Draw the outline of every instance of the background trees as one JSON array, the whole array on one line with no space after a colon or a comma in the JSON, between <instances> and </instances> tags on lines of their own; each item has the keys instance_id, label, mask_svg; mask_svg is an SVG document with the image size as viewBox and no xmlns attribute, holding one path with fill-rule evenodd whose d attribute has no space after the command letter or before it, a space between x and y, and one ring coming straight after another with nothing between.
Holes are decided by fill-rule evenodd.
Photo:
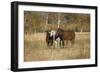
<instances>
[{"instance_id":1,"label":"background trees","mask_svg":"<svg viewBox=\"0 0 100 73\"><path fill-rule=\"evenodd\" d=\"M74 30L72 31L81 32L89 32L90 30L90 15L88 14L72 13L61 13L47 12L38 12L28 11L24 11L24 24L25 32L35 33L36 32L42 32L53 29L57 29L59 27L66 30L67 31Z\"/></svg>"}]
</instances>

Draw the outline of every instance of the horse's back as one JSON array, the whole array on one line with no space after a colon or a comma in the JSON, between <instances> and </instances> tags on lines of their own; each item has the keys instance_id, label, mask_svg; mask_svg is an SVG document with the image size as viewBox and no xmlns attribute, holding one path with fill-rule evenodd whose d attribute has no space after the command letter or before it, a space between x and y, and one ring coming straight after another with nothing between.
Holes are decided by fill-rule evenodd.
<instances>
[{"instance_id":1,"label":"horse's back","mask_svg":"<svg viewBox=\"0 0 100 73\"><path fill-rule=\"evenodd\" d=\"M71 40L75 39L75 32L73 31L64 31L63 34L63 38L66 40Z\"/></svg>"}]
</instances>

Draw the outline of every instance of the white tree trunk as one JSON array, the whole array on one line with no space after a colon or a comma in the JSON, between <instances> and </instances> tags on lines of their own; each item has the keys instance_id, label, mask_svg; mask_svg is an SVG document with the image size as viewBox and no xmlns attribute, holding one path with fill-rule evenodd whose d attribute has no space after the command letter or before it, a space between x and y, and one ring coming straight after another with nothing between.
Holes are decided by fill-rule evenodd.
<instances>
[{"instance_id":1,"label":"white tree trunk","mask_svg":"<svg viewBox=\"0 0 100 73\"><path fill-rule=\"evenodd\" d=\"M60 26L60 15L62 14L58 13L58 29Z\"/></svg>"},{"instance_id":2,"label":"white tree trunk","mask_svg":"<svg viewBox=\"0 0 100 73\"><path fill-rule=\"evenodd\" d=\"M46 20L45 31L47 29L48 19L48 13L46 16Z\"/></svg>"}]
</instances>

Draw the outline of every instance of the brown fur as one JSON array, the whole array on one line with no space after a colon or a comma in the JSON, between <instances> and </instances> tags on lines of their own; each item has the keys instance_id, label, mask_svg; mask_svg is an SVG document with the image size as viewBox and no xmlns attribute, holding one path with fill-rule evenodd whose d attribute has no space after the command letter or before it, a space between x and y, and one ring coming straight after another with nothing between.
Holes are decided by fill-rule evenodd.
<instances>
[{"instance_id":1,"label":"brown fur","mask_svg":"<svg viewBox=\"0 0 100 73\"><path fill-rule=\"evenodd\" d=\"M72 45L73 43L74 45L75 37L75 32L73 31L65 31L62 29L58 29L57 31L57 35L61 37L63 41L63 45L65 40L66 42L70 41Z\"/></svg>"},{"instance_id":2,"label":"brown fur","mask_svg":"<svg viewBox=\"0 0 100 73\"><path fill-rule=\"evenodd\" d=\"M62 32L63 36L62 35L63 40L69 41L73 44L74 44L75 38L75 32L71 31L69 32L66 31Z\"/></svg>"}]
</instances>

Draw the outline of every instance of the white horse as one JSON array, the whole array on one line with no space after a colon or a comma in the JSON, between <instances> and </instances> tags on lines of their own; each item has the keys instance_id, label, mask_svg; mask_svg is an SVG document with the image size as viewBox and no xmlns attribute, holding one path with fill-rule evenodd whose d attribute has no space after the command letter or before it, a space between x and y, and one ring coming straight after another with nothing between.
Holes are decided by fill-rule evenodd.
<instances>
[{"instance_id":1,"label":"white horse","mask_svg":"<svg viewBox=\"0 0 100 73\"><path fill-rule=\"evenodd\" d=\"M53 37L53 46L56 48L60 48L60 41L61 41L60 37L56 37L56 32L58 31L54 30L51 30L50 33L50 37Z\"/></svg>"}]
</instances>

